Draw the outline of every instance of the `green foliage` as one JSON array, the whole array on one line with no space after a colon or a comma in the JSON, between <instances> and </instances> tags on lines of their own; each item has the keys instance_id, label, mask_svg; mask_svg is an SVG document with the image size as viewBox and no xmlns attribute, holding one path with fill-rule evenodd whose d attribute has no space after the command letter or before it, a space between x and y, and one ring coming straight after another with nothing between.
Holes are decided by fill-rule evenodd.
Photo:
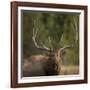
<instances>
[{"instance_id":1,"label":"green foliage","mask_svg":"<svg viewBox=\"0 0 90 90\"><path fill-rule=\"evenodd\" d=\"M69 64L79 64L79 38L78 40L79 34L79 14L63 13L46 12L38 12L26 11L22 11L22 24L23 36L22 34L23 38L23 53L24 57L28 57L33 54L42 54L44 53L45 55L45 52L42 52L37 49L34 44L32 40L32 34L33 28L39 29L38 30L38 31L36 39L37 43L41 46L42 46L42 43L46 46L50 48L53 48L54 50L58 49L67 45L71 45L73 44L74 46L75 47L69 50L66 50L66 54L64 56L65 59L64 59L63 63L66 62L66 58L68 60ZM34 26L34 20L36 20L36 26Z\"/></svg>"}]
</instances>

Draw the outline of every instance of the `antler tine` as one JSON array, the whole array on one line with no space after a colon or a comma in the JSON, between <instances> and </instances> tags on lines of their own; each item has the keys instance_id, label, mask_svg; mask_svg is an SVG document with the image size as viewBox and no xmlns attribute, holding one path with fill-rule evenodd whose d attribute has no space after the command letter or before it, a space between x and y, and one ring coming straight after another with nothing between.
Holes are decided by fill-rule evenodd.
<instances>
[{"instance_id":1,"label":"antler tine","mask_svg":"<svg viewBox=\"0 0 90 90\"><path fill-rule=\"evenodd\" d=\"M34 25L33 30L33 36L35 36L35 38L38 30L38 28L35 32L36 20L34 20L34 24L33 27Z\"/></svg>"},{"instance_id":2,"label":"antler tine","mask_svg":"<svg viewBox=\"0 0 90 90\"><path fill-rule=\"evenodd\" d=\"M77 43L78 39L78 35L77 31L78 33L77 22L76 20L73 15L73 19L75 28L75 34L76 32L75 39L75 43Z\"/></svg>"}]
</instances>

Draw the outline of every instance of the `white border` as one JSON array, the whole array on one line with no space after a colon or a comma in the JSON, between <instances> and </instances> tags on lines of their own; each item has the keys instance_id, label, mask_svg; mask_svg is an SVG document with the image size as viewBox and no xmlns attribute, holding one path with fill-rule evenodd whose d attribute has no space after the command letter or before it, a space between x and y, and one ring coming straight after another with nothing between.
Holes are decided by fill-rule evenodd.
<instances>
[{"instance_id":1,"label":"white border","mask_svg":"<svg viewBox=\"0 0 90 90\"><path fill-rule=\"evenodd\" d=\"M84 11L82 10L77 10L73 9L75 10L67 9L57 9L53 8L55 9L51 8L47 8L49 9L45 8L31 7L18 7L18 83L31 83L38 82L42 82L49 81L47 82L52 81L59 81L74 80L83 80L84 78ZM79 54L80 58L79 56L80 63L80 67L78 68L80 68L80 72L79 73L81 74L77 75L67 75L53 76L47 76L33 77L27 77L21 78L21 10L26 10L41 11L47 11L62 12L68 12L66 13L70 12L75 13L73 12L78 13L80 13L80 21L79 19L80 23L79 34L80 43L79 41L80 45L80 47L79 50L80 48L79 52L80 50Z\"/></svg>"}]
</instances>

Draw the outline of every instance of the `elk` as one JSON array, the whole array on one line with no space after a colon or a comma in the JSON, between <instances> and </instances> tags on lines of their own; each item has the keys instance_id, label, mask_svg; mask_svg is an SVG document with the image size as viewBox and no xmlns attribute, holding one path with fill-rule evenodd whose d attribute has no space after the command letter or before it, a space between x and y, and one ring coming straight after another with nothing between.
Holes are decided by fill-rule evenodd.
<instances>
[{"instance_id":1,"label":"elk","mask_svg":"<svg viewBox=\"0 0 90 90\"><path fill-rule=\"evenodd\" d=\"M34 27L33 30L32 40L34 44L37 49L42 50L48 52L48 55L32 55L32 56L25 60L24 59L25 63L24 61L24 68L23 66L24 70L23 68L24 72L24 76L28 77L31 76L46 76L55 75L59 75L60 73L61 64L62 60L62 55L65 49L71 48L74 46L72 45L68 45L62 48L60 48L56 50L54 50L45 46L43 43L42 46L38 45L37 41L36 40L38 30L34 30L36 29ZM35 26L35 22L34 20L34 24Z\"/></svg>"}]
</instances>

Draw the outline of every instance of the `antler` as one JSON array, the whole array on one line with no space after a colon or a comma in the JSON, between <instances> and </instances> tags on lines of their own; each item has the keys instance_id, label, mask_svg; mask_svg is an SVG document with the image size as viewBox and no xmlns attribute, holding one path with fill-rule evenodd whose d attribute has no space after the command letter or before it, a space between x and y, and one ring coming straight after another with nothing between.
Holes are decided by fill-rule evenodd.
<instances>
[{"instance_id":1,"label":"antler","mask_svg":"<svg viewBox=\"0 0 90 90\"><path fill-rule=\"evenodd\" d=\"M75 34L75 40L74 44L70 45L67 45L60 49L61 52L65 50L66 49L73 48L77 42L78 40L78 30L77 26L78 28L76 19L73 15L73 21L74 29L73 27ZM63 38L63 35L62 34L60 42Z\"/></svg>"},{"instance_id":2,"label":"antler","mask_svg":"<svg viewBox=\"0 0 90 90\"><path fill-rule=\"evenodd\" d=\"M38 19L34 20L33 32L32 39L34 43L34 44L36 47L37 48L41 50L49 51L53 51L51 49L47 47L41 42L42 46L42 47L38 45L36 41L36 37L38 32L38 30L36 26L36 20Z\"/></svg>"},{"instance_id":3,"label":"antler","mask_svg":"<svg viewBox=\"0 0 90 90\"><path fill-rule=\"evenodd\" d=\"M60 49L61 52L65 50L66 49L73 48L75 46L73 45L66 45L68 46L64 46L64 47Z\"/></svg>"}]
</instances>

